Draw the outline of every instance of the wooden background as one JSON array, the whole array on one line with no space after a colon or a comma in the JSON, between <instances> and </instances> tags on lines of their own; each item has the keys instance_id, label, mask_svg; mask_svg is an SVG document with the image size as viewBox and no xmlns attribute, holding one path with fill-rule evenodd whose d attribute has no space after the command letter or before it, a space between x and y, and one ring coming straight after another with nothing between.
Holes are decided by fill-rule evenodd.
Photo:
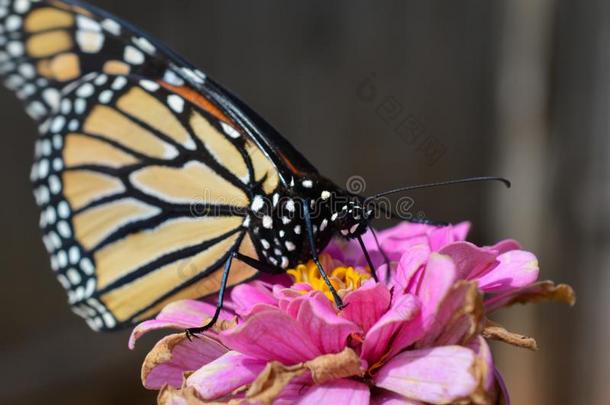
<instances>
[{"instance_id":1,"label":"wooden background","mask_svg":"<svg viewBox=\"0 0 610 405\"><path fill-rule=\"evenodd\" d=\"M610 356L607 346L610 341L610 267L610 173L609 156L610 70L610 4L602 0L574 2L545 0L483 1L308 1L98 0L94 3L133 22L154 34L238 94L272 123L324 173L341 185L354 174L364 177L370 194L396 186L467 176L495 174L509 177L515 184L511 191L492 185L468 185L413 194L415 209L435 218L452 221L469 219L474 223L473 241L486 244L505 237L515 237L540 256L543 277L569 282L576 287L579 299L575 308L546 304L534 309L515 308L499 319L515 330L536 336L541 348L536 354L495 345L496 358L512 392L514 404L605 404L609 395ZM7 91L0 91L0 180L2 187L0 250L0 360L0 403L23 404L47 402L68 404L151 403L155 395L140 388L139 366L155 339L143 339L134 353L127 350L127 332L104 335L94 333L67 309L65 295L51 273L38 230L38 217L28 181L35 127Z\"/></svg>"}]
</instances>

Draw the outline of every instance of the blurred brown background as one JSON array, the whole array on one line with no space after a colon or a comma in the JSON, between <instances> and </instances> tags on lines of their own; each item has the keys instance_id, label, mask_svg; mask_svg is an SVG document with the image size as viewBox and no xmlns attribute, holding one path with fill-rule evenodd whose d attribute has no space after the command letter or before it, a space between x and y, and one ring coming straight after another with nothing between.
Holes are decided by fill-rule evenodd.
<instances>
[{"instance_id":1,"label":"blurred brown background","mask_svg":"<svg viewBox=\"0 0 610 405\"><path fill-rule=\"evenodd\" d=\"M94 0L95 4L139 25L181 53L246 100L294 143L320 170L341 185L352 175L364 176L370 193L396 186L475 175L505 175L515 183L510 191L495 185L468 185L415 193L416 209L434 218L452 221L473 220L473 241L486 244L505 237L515 237L540 256L542 277L571 283L577 290L579 301L574 309L552 304L509 310L500 320L514 330L537 337L541 349L537 354L495 345L497 360L512 392L514 404L607 404L610 397L610 355L606 346L610 340L610 245L610 166L609 162L610 70L610 2L602 0L584 1L521 0L507 1L312 1ZM52 275L38 230L38 215L28 182L35 128L7 90L0 91L2 209L0 213L0 315L3 327L0 336L0 403L25 404L46 402L67 404L152 403L155 395L139 387L139 364L155 339L143 339L134 353L127 350L128 332L97 335L68 310L65 294Z\"/></svg>"}]
</instances>

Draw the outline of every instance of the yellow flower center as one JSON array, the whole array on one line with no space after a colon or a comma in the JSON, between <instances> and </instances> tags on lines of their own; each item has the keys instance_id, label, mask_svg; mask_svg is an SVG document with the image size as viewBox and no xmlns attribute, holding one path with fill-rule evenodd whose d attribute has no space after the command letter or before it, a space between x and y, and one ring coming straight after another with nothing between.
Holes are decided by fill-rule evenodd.
<instances>
[{"instance_id":1,"label":"yellow flower center","mask_svg":"<svg viewBox=\"0 0 610 405\"><path fill-rule=\"evenodd\" d=\"M363 282L371 278L368 273L360 272L350 266L338 266L337 267L327 266L333 262L329 255L321 254L320 259L333 287L342 295L348 292L359 288ZM303 283L308 284L315 290L321 291L332 301L334 301L328 286L320 274L316 264L311 260L305 264L299 264L296 268L287 270L287 273L292 276L295 283Z\"/></svg>"}]
</instances>

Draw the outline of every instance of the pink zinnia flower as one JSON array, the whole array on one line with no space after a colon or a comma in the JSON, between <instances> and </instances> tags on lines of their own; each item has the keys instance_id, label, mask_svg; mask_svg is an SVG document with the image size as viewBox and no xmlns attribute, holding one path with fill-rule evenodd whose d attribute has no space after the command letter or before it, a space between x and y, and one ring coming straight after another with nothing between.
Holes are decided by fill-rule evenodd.
<instances>
[{"instance_id":1,"label":"pink zinnia flower","mask_svg":"<svg viewBox=\"0 0 610 405\"><path fill-rule=\"evenodd\" d=\"M385 253L391 262L389 270L372 237L367 240L382 282L376 283L364 268L364 258L352 244L336 242L331 244L323 257L325 269L332 269L332 280L347 306L339 312L312 262L289 270L295 284L281 278L271 282L257 281L235 287L231 294L231 301L214 330L190 343L182 333L167 336L158 343L144 361L142 373L143 383L147 388L160 390L159 403L227 402L277 404L306 403L334 404L444 404L456 402L492 404L502 396L502 385L485 338L492 338L535 349L533 339L514 334L486 320L486 313L515 302L538 298L553 298L573 302L573 293L569 287L537 282L538 264L535 255L521 249L515 241L504 241L490 247L479 247L464 241L468 228L467 224L443 227L401 224L380 234L379 239ZM184 300L169 305L153 320L143 322L133 331L130 346L146 331L163 328L183 329L202 325L211 315L215 306L202 301ZM388 270L390 276L387 284L383 281Z\"/></svg>"}]
</instances>

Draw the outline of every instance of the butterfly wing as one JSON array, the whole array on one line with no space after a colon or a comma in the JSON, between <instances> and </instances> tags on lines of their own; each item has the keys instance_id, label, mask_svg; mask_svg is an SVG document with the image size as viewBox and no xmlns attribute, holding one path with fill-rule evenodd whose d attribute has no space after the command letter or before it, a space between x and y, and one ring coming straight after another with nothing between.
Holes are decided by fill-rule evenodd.
<instances>
[{"instance_id":1,"label":"butterfly wing","mask_svg":"<svg viewBox=\"0 0 610 405\"><path fill-rule=\"evenodd\" d=\"M105 13L73 1L51 1L13 0L0 3L0 72L7 86L25 102L27 112L39 123L40 139L36 142L35 163L31 174L36 200L41 209L41 225L54 272L67 291L72 308L95 329L111 329L152 316L172 300L205 296L218 291L222 265L233 248L250 257L259 257L248 228L248 214L253 195L269 195L294 172L313 169L289 148L280 155L281 143L274 142L275 132L269 137L263 136L263 121L248 110L241 110L238 100L161 45ZM254 269L234 261L229 286L253 277ZM286 153L297 160L289 169Z\"/></svg>"}]
</instances>

